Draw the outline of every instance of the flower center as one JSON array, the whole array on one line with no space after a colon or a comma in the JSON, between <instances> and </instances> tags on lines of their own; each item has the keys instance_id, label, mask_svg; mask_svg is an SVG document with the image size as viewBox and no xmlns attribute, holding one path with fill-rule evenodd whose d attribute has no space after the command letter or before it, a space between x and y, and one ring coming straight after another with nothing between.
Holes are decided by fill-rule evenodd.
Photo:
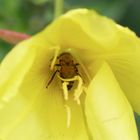
<instances>
[{"instance_id":1,"label":"flower center","mask_svg":"<svg viewBox=\"0 0 140 140\"><path fill-rule=\"evenodd\" d=\"M78 81L78 85L74 92L74 100L78 103L76 104L80 105L80 95L82 94L83 90L83 82L82 78L78 75L74 77L69 79L65 79L61 77L58 75L59 78L62 82L63 80L62 87L64 95L64 99L67 100L68 100L68 91L67 84L68 86L69 82L74 81Z\"/></svg>"},{"instance_id":2,"label":"flower center","mask_svg":"<svg viewBox=\"0 0 140 140\"><path fill-rule=\"evenodd\" d=\"M68 99L68 97L69 91L73 85L74 82L77 81L78 81L77 87L74 90L74 94L73 92L74 97L74 101L76 101L79 106L80 104L80 97L82 93L84 88L83 85L83 80L78 72L77 64L78 66L79 64L74 62L74 60L73 56L69 53L65 52L59 55L58 56L60 48L59 47L55 49L55 53L51 63L50 68L52 70L54 70L55 67L56 69L52 77L47 86L47 88L49 84L50 84L54 77L57 72L58 79L59 78L62 82L62 87L64 99L66 102ZM67 127L71 126L70 125L71 117L71 111L69 106L65 104L64 107L66 108L67 116ZM55 62L58 60L58 63Z\"/></svg>"}]
</instances>

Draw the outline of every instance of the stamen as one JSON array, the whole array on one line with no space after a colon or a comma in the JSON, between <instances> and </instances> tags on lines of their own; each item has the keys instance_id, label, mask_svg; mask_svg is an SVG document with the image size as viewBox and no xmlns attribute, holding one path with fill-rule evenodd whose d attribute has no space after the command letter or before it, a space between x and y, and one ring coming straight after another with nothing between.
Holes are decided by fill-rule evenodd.
<instances>
[{"instance_id":1,"label":"stamen","mask_svg":"<svg viewBox=\"0 0 140 140\"><path fill-rule=\"evenodd\" d=\"M80 91L76 90L74 94L74 99L77 103L78 105L82 104L80 102L80 95L81 95L83 90ZM78 94L79 94L79 95L78 96Z\"/></svg>"},{"instance_id":2,"label":"stamen","mask_svg":"<svg viewBox=\"0 0 140 140\"><path fill-rule=\"evenodd\" d=\"M75 88L74 96L74 100L78 103L76 104L80 105L80 97L83 91L83 82L82 78L78 75L73 78L65 79L64 79L58 75L59 78L63 81L64 81L62 85L62 86L64 93L64 99L67 100L68 98L67 99L68 93L68 89L67 88L68 82L72 81L76 81L77 80L78 81L78 85L76 89Z\"/></svg>"},{"instance_id":3,"label":"stamen","mask_svg":"<svg viewBox=\"0 0 140 140\"><path fill-rule=\"evenodd\" d=\"M64 95L64 99L67 100L68 100L68 89L67 88L68 82L64 81L62 84L62 87Z\"/></svg>"},{"instance_id":4,"label":"stamen","mask_svg":"<svg viewBox=\"0 0 140 140\"><path fill-rule=\"evenodd\" d=\"M64 105L65 109L66 107L67 119L67 128L71 127L70 126L71 118L71 111L69 106L68 105Z\"/></svg>"},{"instance_id":5,"label":"stamen","mask_svg":"<svg viewBox=\"0 0 140 140\"><path fill-rule=\"evenodd\" d=\"M61 80L66 82L75 81L77 80L77 76L76 76L73 78L65 79L61 77L58 75L57 75L60 79Z\"/></svg>"},{"instance_id":6,"label":"stamen","mask_svg":"<svg viewBox=\"0 0 140 140\"><path fill-rule=\"evenodd\" d=\"M74 93L74 100L76 100L78 105L80 105L80 99L79 99L83 91L83 88L82 84L83 86L83 81L81 77L79 76L77 76L77 79L79 83L78 82L78 86Z\"/></svg>"},{"instance_id":7,"label":"stamen","mask_svg":"<svg viewBox=\"0 0 140 140\"><path fill-rule=\"evenodd\" d=\"M51 64L50 69L53 70L57 59L57 57L59 53L60 47L58 46L54 48L55 50L54 58L53 59Z\"/></svg>"}]
</instances>

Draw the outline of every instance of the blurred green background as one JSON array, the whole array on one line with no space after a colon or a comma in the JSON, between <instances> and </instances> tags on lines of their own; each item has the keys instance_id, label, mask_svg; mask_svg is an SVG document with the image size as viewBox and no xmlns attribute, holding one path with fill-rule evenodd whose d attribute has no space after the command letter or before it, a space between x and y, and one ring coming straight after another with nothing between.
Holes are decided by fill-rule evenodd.
<instances>
[{"instance_id":1,"label":"blurred green background","mask_svg":"<svg viewBox=\"0 0 140 140\"><path fill-rule=\"evenodd\" d=\"M54 17L54 0L0 0L0 28L3 29L15 30L14 31L26 33L31 35L34 34L42 29L52 21ZM68 11L70 9L85 7L86 8L95 9L102 14L112 18L113 19L120 24L128 27L134 31L135 31L138 36L140 36L140 0L64 0L64 12ZM8 44L1 40L0 41L0 62L6 54L12 47L12 45ZM135 113L138 129L140 135L140 117L136 114Z\"/></svg>"},{"instance_id":2,"label":"blurred green background","mask_svg":"<svg viewBox=\"0 0 140 140\"><path fill-rule=\"evenodd\" d=\"M52 21L54 17L54 4L55 0L4 0L0 0L0 28L5 28L7 29L25 33L30 34L34 34L42 29ZM100 13L109 17L110 17L122 25L127 26L131 29L135 31L139 36L140 34L140 15L139 17L140 9L140 0L64 0L64 12L68 11L70 9L84 7L97 10ZM11 46L2 41L0 41L0 60L3 60L2 59L7 52L11 49Z\"/></svg>"}]
</instances>

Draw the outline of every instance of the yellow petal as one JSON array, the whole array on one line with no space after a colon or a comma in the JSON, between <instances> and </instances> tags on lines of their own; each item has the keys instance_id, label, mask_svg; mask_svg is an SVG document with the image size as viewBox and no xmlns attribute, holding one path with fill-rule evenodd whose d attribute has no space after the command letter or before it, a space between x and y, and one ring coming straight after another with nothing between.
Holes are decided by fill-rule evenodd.
<instances>
[{"instance_id":1,"label":"yellow petal","mask_svg":"<svg viewBox=\"0 0 140 140\"><path fill-rule=\"evenodd\" d=\"M105 63L99 71L89 86L88 90L87 91L87 95L85 103L85 110L87 118L87 122L89 126L90 131L93 137L93 139L102 140L138 140L137 132L134 118L132 109L130 105L125 97L123 92L117 82L109 66Z\"/></svg>"},{"instance_id":2,"label":"yellow petal","mask_svg":"<svg viewBox=\"0 0 140 140\"><path fill-rule=\"evenodd\" d=\"M71 134L75 139L87 139L87 132L85 132L85 126L83 119L81 108L77 108L72 103L74 109L72 114L80 114L80 116L74 115L70 131L66 130L64 125L66 121L66 113L63 107L62 98L56 97L62 93L59 90L51 91L46 91L45 86L46 83L52 73L48 73L50 57L53 57L54 51L53 47L60 46L62 52L71 49L73 53L79 57L84 64L87 64L87 70L92 76L93 68L90 64L96 61L107 60L116 77L119 82L122 89L128 97L136 112L140 112L139 108L139 84L140 86L139 77L139 44L139 40L133 32L119 26L111 20L105 17L100 16L96 12L83 9L76 10L71 11L58 19L46 29L26 42L22 43L8 55L2 64L0 70L0 78L1 76L0 89L1 96L0 101L1 113L0 131L0 135L2 138L15 139L23 134L23 130L26 125L29 129L26 130L27 137L34 140L36 135L37 140L40 139L40 135L43 135L42 139L48 138L57 139L55 138L65 139L69 139ZM112 126L108 129L114 131L110 137L116 136L116 131L118 122L125 127L125 123L129 122L129 118L126 114L130 111L130 119L132 118L132 111L127 102L121 98L125 98L120 89L117 88L118 93L123 103L121 101L122 113L126 106L126 113L119 116L119 109L117 113L120 118L116 124L110 125L105 123L105 126L101 126L97 127L105 130L106 126ZM109 85L104 81L102 85L103 86L107 84L109 90L112 89L113 96L117 95L115 91L116 87L116 81ZM56 95L52 102L57 102L57 105L51 105L52 113L49 107L52 101L48 99L54 96ZM55 81L53 85L54 89L59 89L61 84L57 85ZM133 126L130 138L132 138L135 133L135 126ZM103 131L107 140L110 133ZM122 131L121 136L130 131L127 127L126 132ZM57 99L62 101L60 105L59 107ZM37 111L35 105L36 101L38 104ZM28 126L30 121L31 123L31 130ZM25 134L22 139L27 139ZM96 128L93 133L99 131ZM40 93L44 95L39 98ZM61 115L56 116L59 111ZM44 94L52 92L54 94ZM119 102L113 98L114 102ZM74 132L78 129L78 134ZM20 135L16 135L18 130ZM95 114L95 120L98 120ZM97 133L98 134L99 138L101 133ZM110 86L114 86L113 90ZM54 92L58 91L58 95ZM40 112L43 110L45 114ZM37 113L37 117L33 115ZM130 121L130 125L134 122ZM76 122L76 128L74 124L74 122ZM120 108L118 104L117 109ZM56 130L59 131L55 134ZM83 58L83 52L85 56ZM55 116L55 121L53 117L53 116ZM113 125L116 127L113 129ZM44 136L44 131L46 135ZM136 139L134 135L134 140ZM132 73L132 76L129 74ZM61 132L65 130L65 132Z\"/></svg>"},{"instance_id":3,"label":"yellow petal","mask_svg":"<svg viewBox=\"0 0 140 140\"><path fill-rule=\"evenodd\" d=\"M71 93L70 95L68 103L67 103L71 110L70 128L67 127L67 114L66 109L64 106L65 104L63 96L63 92L61 88L61 81L56 76L54 80L48 89L46 89L46 85L49 79L53 73L49 71L50 59L54 56L51 54L55 51L45 42L41 44L38 35L20 44L10 52L3 62L0 69L0 74L1 76L5 75L5 78L2 79L0 86L1 93L0 100L1 105L0 114L0 139L3 140L47 140L57 140L55 139L64 140L88 140L88 136L85 125L83 112L81 107L77 105L75 101L73 101L73 96Z\"/></svg>"},{"instance_id":4,"label":"yellow petal","mask_svg":"<svg viewBox=\"0 0 140 140\"><path fill-rule=\"evenodd\" d=\"M71 52L81 59L81 60L86 66L88 72L93 78L93 72L92 68L93 62L96 63L96 61L105 60L109 63L116 77L119 82L122 89L127 96L128 99L136 112L140 113L140 101L139 103L140 95L139 93L140 89L140 49L140 42L139 38L135 34L135 33L128 29L117 24L108 18L100 15L94 11L89 10L85 9L77 9L69 12L59 18L55 21L48 27L44 31L39 34L43 38L42 40L46 39L53 45L59 45L63 51L67 51L71 48ZM84 57L83 55L82 51L84 53Z\"/></svg>"},{"instance_id":5,"label":"yellow petal","mask_svg":"<svg viewBox=\"0 0 140 140\"><path fill-rule=\"evenodd\" d=\"M116 49L116 52L112 53L107 59L107 60L117 79L121 87L132 106L134 110L135 111L140 114L140 100L139 102L140 96L140 56L140 41L138 37L129 30L127 29L121 28L123 27L118 26L118 32L119 40L118 46L122 46L122 51L121 48Z\"/></svg>"},{"instance_id":6,"label":"yellow petal","mask_svg":"<svg viewBox=\"0 0 140 140\"><path fill-rule=\"evenodd\" d=\"M6 92L7 92L4 98L1 99L1 101L6 102L12 98L12 96L16 96L14 94L18 88L18 87L21 83L26 73L29 69L31 66L33 62L35 53L35 49L30 47L25 46L27 45L22 45L22 47L17 47L10 52L1 64L0 69L0 78L1 76L0 85L0 96L1 96ZM3 104L0 104L0 108L1 106Z\"/></svg>"},{"instance_id":7,"label":"yellow petal","mask_svg":"<svg viewBox=\"0 0 140 140\"><path fill-rule=\"evenodd\" d=\"M115 23L111 20L105 17L103 17L99 15L95 12L90 10L84 9L80 9L76 10L73 10L67 13L63 16L62 16L55 21L48 27L42 32L42 36L46 35L46 39L48 39L50 43L54 44L55 45L59 45L64 49L72 48L78 51L80 50L84 50L85 51L85 55L90 53L90 50L92 50L92 56L97 53L101 53L105 51L110 50L116 46L117 40L117 32Z\"/></svg>"}]
</instances>

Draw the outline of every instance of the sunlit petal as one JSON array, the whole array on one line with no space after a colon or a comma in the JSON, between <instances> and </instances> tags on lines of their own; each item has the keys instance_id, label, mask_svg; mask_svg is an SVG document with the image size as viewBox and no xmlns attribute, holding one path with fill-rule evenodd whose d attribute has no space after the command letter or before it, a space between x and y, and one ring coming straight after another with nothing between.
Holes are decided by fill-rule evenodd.
<instances>
[{"instance_id":1,"label":"sunlit petal","mask_svg":"<svg viewBox=\"0 0 140 140\"><path fill-rule=\"evenodd\" d=\"M124 95L123 92L117 82L109 66L105 63L99 71L91 83L90 83L89 87L87 91L87 95L85 105L85 110L90 131L94 139L105 140L138 140L138 138L135 123L132 109L130 105ZM95 131L96 133L93 132Z\"/></svg>"},{"instance_id":2,"label":"sunlit petal","mask_svg":"<svg viewBox=\"0 0 140 140\"><path fill-rule=\"evenodd\" d=\"M6 57L2 64L0 73L1 75L5 73L5 77L1 81L0 89L2 94L1 93L0 126L0 139L4 139L13 140L17 139L24 140L47 140L45 139L53 140L57 139L66 140L66 139L71 140L71 139L78 140L88 140L88 135L86 127L84 120L83 110L73 99L73 94L70 94L69 99L67 103L70 109L70 125L68 128L67 123L68 119L63 96L63 91L61 87L61 81L57 76L48 89L46 89L46 85L48 81L52 74L49 68L50 60L54 51L47 43L42 45L34 40L38 38L38 36L33 38L20 44ZM9 67L7 73L5 72L8 65ZM17 62L21 60L23 62ZM23 56L21 55L23 52ZM17 59L17 61L13 60ZM19 59L16 58L23 58Z\"/></svg>"},{"instance_id":3,"label":"sunlit petal","mask_svg":"<svg viewBox=\"0 0 140 140\"><path fill-rule=\"evenodd\" d=\"M135 111L140 112L139 92L140 78L140 40L133 32L126 28L119 26L113 21L93 11L85 9L78 9L69 12L57 19L43 31L16 46L7 56L2 63L0 67L0 139L4 139L13 140L17 139L24 140L57 140L55 139L62 140L88 140L92 137L96 140L138 140L131 104ZM83 93L80 98L82 107L73 100L73 93L75 89L71 89L68 101L64 101L61 79L56 76L47 89L46 86L48 81L54 72L50 70L51 61L56 53L56 58L61 53L66 51L70 52L78 61L81 77L87 89L86 96ZM69 110L69 112L67 111L66 104ZM69 122L70 126L66 124ZM105 60L106 62L102 67Z\"/></svg>"},{"instance_id":4,"label":"sunlit petal","mask_svg":"<svg viewBox=\"0 0 140 140\"><path fill-rule=\"evenodd\" d=\"M70 47L72 52L76 54L82 61L86 65L88 73L93 77L93 72L91 67L94 67L93 63L96 63L101 60L107 60L111 67L122 89L123 90L135 111L140 114L140 104L139 100L140 96L139 92L140 78L140 73L139 75L140 67L140 42L139 38L135 34L135 33L128 29L117 24L111 20L91 10L83 9L74 10L69 12L63 16L58 19L43 32L42 31L42 36L46 35L49 40L53 44L59 44L64 50L68 50ZM83 53L78 52L84 52L84 57Z\"/></svg>"}]
</instances>

